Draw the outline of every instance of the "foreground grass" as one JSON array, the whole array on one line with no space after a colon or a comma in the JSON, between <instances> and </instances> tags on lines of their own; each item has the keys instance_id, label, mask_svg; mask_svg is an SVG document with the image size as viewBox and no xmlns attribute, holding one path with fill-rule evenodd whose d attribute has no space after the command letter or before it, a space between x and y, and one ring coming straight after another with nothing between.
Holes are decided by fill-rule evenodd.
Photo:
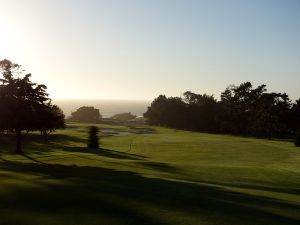
<instances>
[{"instance_id":1,"label":"foreground grass","mask_svg":"<svg viewBox=\"0 0 300 225\"><path fill-rule=\"evenodd\" d=\"M300 149L287 142L275 141L198 133L158 128L154 134L133 134L118 137L106 136L101 137L101 150L86 149L87 126L78 124L70 124L68 129L57 132L46 144L38 136L32 135L25 140L26 156L11 154L14 144L11 139L2 137L0 147L0 224L32 225L69 224L75 225L124 224L200 224L226 224L231 225L240 224L271 225L282 224L300 224ZM132 132L128 127L113 127L118 130ZM108 127L106 124L99 127Z\"/></svg>"}]
</instances>

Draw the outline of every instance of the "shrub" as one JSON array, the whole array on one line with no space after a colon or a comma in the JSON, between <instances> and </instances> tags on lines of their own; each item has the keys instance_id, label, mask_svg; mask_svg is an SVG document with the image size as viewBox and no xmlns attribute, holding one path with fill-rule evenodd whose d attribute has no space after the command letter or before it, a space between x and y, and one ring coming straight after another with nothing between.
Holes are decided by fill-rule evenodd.
<instances>
[{"instance_id":1,"label":"shrub","mask_svg":"<svg viewBox=\"0 0 300 225\"><path fill-rule=\"evenodd\" d=\"M99 143L98 132L98 128L95 126L91 126L89 129L89 130L88 145L87 143L88 148L99 148Z\"/></svg>"},{"instance_id":2,"label":"shrub","mask_svg":"<svg viewBox=\"0 0 300 225\"><path fill-rule=\"evenodd\" d=\"M82 107L81 107L74 112L71 113L71 116L69 120L71 121L83 123L97 123L102 120L102 116L100 113L99 109L97 109L91 106L84 106Z\"/></svg>"}]
</instances>

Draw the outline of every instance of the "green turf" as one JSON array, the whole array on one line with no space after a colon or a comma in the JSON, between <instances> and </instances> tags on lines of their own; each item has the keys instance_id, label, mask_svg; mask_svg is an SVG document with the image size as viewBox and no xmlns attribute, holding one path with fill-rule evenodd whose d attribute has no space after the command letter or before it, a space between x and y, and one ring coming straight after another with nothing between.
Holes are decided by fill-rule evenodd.
<instances>
[{"instance_id":1,"label":"green turf","mask_svg":"<svg viewBox=\"0 0 300 225\"><path fill-rule=\"evenodd\" d=\"M296 148L291 142L277 141L190 132L154 127L156 134L133 134L118 137L101 135L101 150L86 149L87 125L69 124L68 129L56 132L46 143L37 135L30 135L24 141L25 156L8 153L15 147L12 138L0 137L0 225L7 225L112 225L116 224L153 225L169 224L230 225L240 224L251 225L275 225L300 224L300 148ZM116 129L124 131L133 131L126 127L113 127ZM98 125L102 127L112 127L108 125Z\"/></svg>"}]
</instances>

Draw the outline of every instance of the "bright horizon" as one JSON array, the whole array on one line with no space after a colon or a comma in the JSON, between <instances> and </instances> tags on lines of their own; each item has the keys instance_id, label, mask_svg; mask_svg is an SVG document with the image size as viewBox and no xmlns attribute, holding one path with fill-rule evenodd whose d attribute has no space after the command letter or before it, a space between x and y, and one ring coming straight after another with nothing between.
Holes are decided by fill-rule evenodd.
<instances>
[{"instance_id":1,"label":"bright horizon","mask_svg":"<svg viewBox=\"0 0 300 225\"><path fill-rule=\"evenodd\" d=\"M153 100L154 99L131 99L113 98L81 98L52 98L52 100L57 101L95 101L112 102L127 102L125 101L132 102L149 102Z\"/></svg>"},{"instance_id":2,"label":"bright horizon","mask_svg":"<svg viewBox=\"0 0 300 225\"><path fill-rule=\"evenodd\" d=\"M300 98L300 1L294 0L279 1L275 0L182 1L176 0L144 1L133 0L79 1L63 0L65 1L12 0L8 1L0 0L0 59L6 58L23 66L26 71L32 73L32 81L46 85L51 98L55 100L112 100L151 101L160 94L171 96L179 96L186 91L212 94L218 99L228 85L250 81L255 86L266 83L268 91L286 92L292 100Z\"/></svg>"}]
</instances>

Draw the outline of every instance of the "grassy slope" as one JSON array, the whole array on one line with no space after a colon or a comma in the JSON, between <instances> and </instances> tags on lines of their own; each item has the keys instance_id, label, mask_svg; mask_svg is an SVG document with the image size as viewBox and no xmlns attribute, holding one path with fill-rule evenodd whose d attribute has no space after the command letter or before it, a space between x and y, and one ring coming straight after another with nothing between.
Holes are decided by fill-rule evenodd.
<instances>
[{"instance_id":1,"label":"grassy slope","mask_svg":"<svg viewBox=\"0 0 300 225\"><path fill-rule=\"evenodd\" d=\"M90 151L85 147L87 128L82 125L73 124L66 130L57 132L46 144L37 137L31 137L32 141L24 144L29 154L22 156L7 153L14 146L10 139L1 138L0 155L0 224L34 225L61 224L83 225L96 224L157 224L226 224L230 225L241 224L273 224L300 224L300 149L294 147L292 143L285 142L188 132L161 128L157 128L157 134L136 134L118 137L105 137L101 139L103 150ZM116 127L126 131L127 127Z\"/></svg>"}]
</instances>

